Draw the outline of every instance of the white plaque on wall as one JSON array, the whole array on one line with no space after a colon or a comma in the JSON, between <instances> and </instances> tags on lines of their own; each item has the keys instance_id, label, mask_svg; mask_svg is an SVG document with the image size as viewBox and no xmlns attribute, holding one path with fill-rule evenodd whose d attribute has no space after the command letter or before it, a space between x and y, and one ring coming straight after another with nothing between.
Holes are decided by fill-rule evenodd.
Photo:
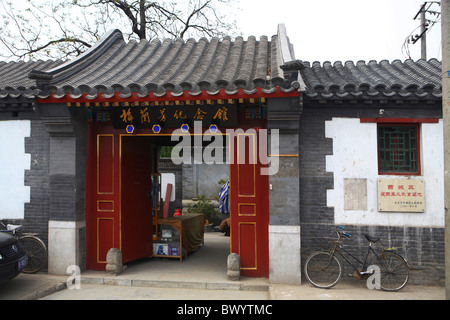
<instances>
[{"instance_id":1,"label":"white plaque on wall","mask_svg":"<svg viewBox=\"0 0 450 320\"><path fill-rule=\"evenodd\" d=\"M403 179L378 179L378 211L383 212L414 212L423 213L425 210L425 193L424 182L423 180Z\"/></svg>"}]
</instances>

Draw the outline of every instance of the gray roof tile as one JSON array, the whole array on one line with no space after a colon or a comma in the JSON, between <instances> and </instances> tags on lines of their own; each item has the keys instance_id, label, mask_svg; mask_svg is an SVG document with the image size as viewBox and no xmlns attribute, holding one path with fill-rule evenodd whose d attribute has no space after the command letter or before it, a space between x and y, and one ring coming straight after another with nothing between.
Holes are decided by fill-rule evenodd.
<instances>
[{"instance_id":1,"label":"gray roof tile","mask_svg":"<svg viewBox=\"0 0 450 320\"><path fill-rule=\"evenodd\" d=\"M25 92L32 97L37 88L35 81L28 78L28 74L33 70L44 70L55 67L62 64L62 61L46 61L38 60L40 61L26 62L0 62L0 98L11 97L16 97L21 95Z\"/></svg>"},{"instance_id":2,"label":"gray roof tile","mask_svg":"<svg viewBox=\"0 0 450 320\"><path fill-rule=\"evenodd\" d=\"M300 61L304 67L300 72L306 87L306 96L313 99L354 99L359 98L400 99L442 99L441 61L434 59L428 61L422 60L415 61L411 60L403 61L395 60L390 63L386 60L378 62L372 60L367 63L363 61L354 62L348 61L344 63L338 61L333 64L327 61L322 64L318 62L313 63Z\"/></svg>"},{"instance_id":3,"label":"gray roof tile","mask_svg":"<svg viewBox=\"0 0 450 320\"><path fill-rule=\"evenodd\" d=\"M313 63L297 60L284 63L282 57L282 33L271 38L263 36L258 39L252 35L246 40L240 36L236 38L184 40L125 41L121 32L115 29L106 35L86 53L71 61L0 62L0 98L22 97L29 98L38 97L45 98L51 95L59 99L69 94L73 98L78 98L87 93L87 99L94 99L98 97L111 98L117 93L122 97L130 97L133 92L143 99L151 94L160 97L168 95L178 97L186 92L194 97L204 91L213 96L222 89L227 94L236 94L240 88L246 94L254 94L258 88L269 95L279 89L283 92L291 92L295 90L305 90L306 98L323 100L336 99L442 99L441 63L437 59L413 61L359 61Z\"/></svg>"},{"instance_id":4,"label":"gray roof tile","mask_svg":"<svg viewBox=\"0 0 450 320\"><path fill-rule=\"evenodd\" d=\"M30 77L37 81L37 85L41 90L39 97L45 97L52 93L61 98L68 93L77 98L86 92L90 98L96 98L99 93L109 98L118 92L125 97L136 91L141 98L151 94L162 97L170 92L174 97L186 92L195 96L206 90L209 94L216 94L221 88L230 95L242 88L246 94L254 94L257 88L264 89L267 93L279 86L285 93L299 86L293 81L285 81L280 61L277 36L272 37L271 41L264 35L258 41L253 35L246 40L239 36L233 41L227 37L221 40L217 38L209 40L203 38L199 40L190 39L185 41L181 39L149 42L145 40L125 42L120 31L115 30L107 35L93 48L78 58L46 72L31 72Z\"/></svg>"}]
</instances>

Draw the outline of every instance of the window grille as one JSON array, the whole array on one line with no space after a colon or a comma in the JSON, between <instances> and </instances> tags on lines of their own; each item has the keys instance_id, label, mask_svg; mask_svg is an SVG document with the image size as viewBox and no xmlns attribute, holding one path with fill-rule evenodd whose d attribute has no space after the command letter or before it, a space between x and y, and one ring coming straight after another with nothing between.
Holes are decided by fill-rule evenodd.
<instances>
[{"instance_id":1,"label":"window grille","mask_svg":"<svg viewBox=\"0 0 450 320\"><path fill-rule=\"evenodd\" d=\"M380 125L378 128L378 152L379 174L420 174L419 165L419 127L415 125L396 126L394 125Z\"/></svg>"}]
</instances>

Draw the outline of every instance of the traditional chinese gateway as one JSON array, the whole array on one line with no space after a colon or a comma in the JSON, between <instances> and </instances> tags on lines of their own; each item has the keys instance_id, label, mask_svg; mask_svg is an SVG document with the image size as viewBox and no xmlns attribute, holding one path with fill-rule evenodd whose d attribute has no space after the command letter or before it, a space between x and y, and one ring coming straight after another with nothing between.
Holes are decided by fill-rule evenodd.
<instances>
[{"instance_id":1,"label":"traditional chinese gateway","mask_svg":"<svg viewBox=\"0 0 450 320\"><path fill-rule=\"evenodd\" d=\"M112 31L79 58L66 62L55 61L18 63L0 63L0 134L9 137L0 142L2 149L0 179L9 182L0 184L0 217L24 224L30 229L41 233L49 248L48 272L63 275L70 264L104 271L108 249L120 248L125 262L154 255L152 207L153 176L159 172L159 149L177 143L170 139L175 130L202 143L215 133L230 146L231 251L240 254L242 275L269 278L271 282L300 284L302 258L319 245L322 237L330 236L335 225L342 224L353 234L368 232L387 240L386 246L398 246L413 268L412 280L421 283L437 282L443 278L444 213L443 190L443 160L440 64L437 60L362 62L310 63L297 60L282 24L276 36L256 38L177 40L125 42L120 31ZM278 152L259 150L262 132L279 129ZM261 174L268 164L258 156L265 151L266 155L278 160L278 170L270 175ZM241 130L239 135L226 135L227 130Z\"/></svg>"},{"instance_id":2,"label":"traditional chinese gateway","mask_svg":"<svg viewBox=\"0 0 450 320\"><path fill-rule=\"evenodd\" d=\"M300 85L295 74L292 79L288 79L280 66L284 64L282 54L290 49L285 35L274 36L270 41L267 37L243 39L181 40L126 42L118 30L109 33L93 48L80 57L49 70L33 71L29 74L42 92L37 97L37 107L51 133L51 145L65 148L70 145L78 160L73 163L73 172L69 171L64 150L55 151L58 155L52 161L58 172L51 173L52 198L58 199L69 181L73 202L64 202L65 206L74 205L65 215L72 228L61 233L60 215L49 220L49 235L55 244L71 233L75 238L86 223L86 265L88 269L104 270L109 248L120 248L124 262L153 256L152 218L149 214L153 205L146 193L152 188L150 176L158 171L159 147L172 144L170 137L176 128L188 134L194 134L194 125L201 122L201 134L211 134L211 126L225 133L227 129L242 129L248 154L241 155L238 150L239 138L224 135L224 139L236 139L234 155L236 161L230 161L231 235L231 251L240 254L242 275L269 277L269 176L260 174L264 164L259 161L257 146L258 130L269 128L276 120L294 127L298 117ZM49 268L61 272L70 259L62 254L51 258ZM66 251L68 255L80 260L80 244L74 243L77 253ZM54 206L56 211L60 210L60 202ZM86 181L80 177L85 169ZM287 98L291 103L279 103ZM298 152L288 152L297 158ZM298 185L298 180L294 177L293 185ZM86 205L84 214L83 197Z\"/></svg>"}]
</instances>

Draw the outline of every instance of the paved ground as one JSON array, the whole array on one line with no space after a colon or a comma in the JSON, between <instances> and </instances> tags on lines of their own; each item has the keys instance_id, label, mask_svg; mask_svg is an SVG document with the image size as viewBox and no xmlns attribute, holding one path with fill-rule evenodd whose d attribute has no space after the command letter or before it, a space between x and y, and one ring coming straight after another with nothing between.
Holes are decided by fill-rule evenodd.
<instances>
[{"instance_id":1,"label":"paved ground","mask_svg":"<svg viewBox=\"0 0 450 320\"><path fill-rule=\"evenodd\" d=\"M330 290L317 289L308 284L297 286L269 284L265 287L262 281L257 282L253 279L244 279L238 283L229 284L228 290L223 282L198 283L190 282L179 283L177 288L172 282L140 282L136 281L119 284L120 278L115 279L107 286L108 278L82 278L81 289L67 290L66 285L67 277L52 276L44 274L27 275L23 274L18 277L0 286L0 300L40 299L45 300L225 300L359 300L446 300L444 287L407 285L404 289L398 292L388 292L367 289L363 283L355 281L339 284Z\"/></svg>"},{"instance_id":2,"label":"paved ground","mask_svg":"<svg viewBox=\"0 0 450 320\"><path fill-rule=\"evenodd\" d=\"M0 300L34 300L47 295L66 288L65 282L67 277L52 276L47 274L37 273L39 274L21 274L17 277L4 283L0 284Z\"/></svg>"},{"instance_id":3,"label":"paved ground","mask_svg":"<svg viewBox=\"0 0 450 320\"><path fill-rule=\"evenodd\" d=\"M299 286L271 285L267 291L255 291L203 289L162 288L129 286L114 286L104 285L82 284L80 290L63 290L42 298L44 300L225 300L257 300L261 301L266 300L445 300L445 290L439 287L417 286L408 286L402 291L393 293L376 290L370 290L360 285L344 284L339 285L334 288L329 290L317 289L307 284Z\"/></svg>"},{"instance_id":4,"label":"paved ground","mask_svg":"<svg viewBox=\"0 0 450 320\"><path fill-rule=\"evenodd\" d=\"M247 300L268 300L269 295L267 291L256 291L224 290L194 289L170 288L138 287L136 286L112 286L102 285L82 284L81 290L63 290L42 298L42 300L185 300L238 300L242 301Z\"/></svg>"},{"instance_id":5,"label":"paved ground","mask_svg":"<svg viewBox=\"0 0 450 320\"><path fill-rule=\"evenodd\" d=\"M242 278L237 282L229 282L226 277L226 261L229 250L229 240L220 234L209 234L205 239L205 245L182 262L173 259L152 259L129 264L125 270L117 277L109 276L104 272L87 271L81 274L81 289L68 290L66 286L67 276L54 276L46 274L36 274L32 275L22 274L10 281L0 285L0 300L40 299L45 300L188 300L215 300L224 301L229 300L258 301L279 300L445 300L445 287L435 287L407 285L402 291L393 293L367 289L365 283L350 279L328 290L318 289L306 283L300 286L270 284L267 279Z\"/></svg>"},{"instance_id":6,"label":"paved ground","mask_svg":"<svg viewBox=\"0 0 450 320\"><path fill-rule=\"evenodd\" d=\"M318 289L309 284L304 284L301 286L275 285L271 286L270 291L271 297L276 300L445 300L445 288L432 286L420 286L408 285L399 292L387 292L380 290L369 290L363 282L359 282L355 280L344 283L340 283L331 289Z\"/></svg>"}]
</instances>

